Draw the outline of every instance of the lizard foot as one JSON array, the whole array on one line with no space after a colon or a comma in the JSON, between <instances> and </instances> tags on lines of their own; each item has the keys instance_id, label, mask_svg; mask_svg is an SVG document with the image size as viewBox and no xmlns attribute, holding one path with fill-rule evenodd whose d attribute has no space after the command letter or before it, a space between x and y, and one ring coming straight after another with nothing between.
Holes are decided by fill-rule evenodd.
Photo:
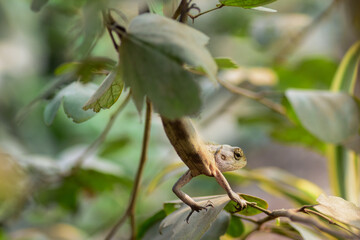
<instances>
[{"instance_id":1,"label":"lizard foot","mask_svg":"<svg viewBox=\"0 0 360 240\"><path fill-rule=\"evenodd\" d=\"M247 203L246 200L241 197L237 194L233 192L229 196L231 199L232 200L236 202L238 204L235 207L237 211L240 211L246 208L247 207Z\"/></svg>"},{"instance_id":2,"label":"lizard foot","mask_svg":"<svg viewBox=\"0 0 360 240\"><path fill-rule=\"evenodd\" d=\"M198 212L202 210L203 210L207 211L207 207L214 207L211 201L210 200L204 205L206 206L195 205L195 204L191 206L190 205L191 209L191 210L189 214L186 219L185 219L188 224L189 222L189 220L191 216L195 211Z\"/></svg>"},{"instance_id":3,"label":"lizard foot","mask_svg":"<svg viewBox=\"0 0 360 240\"><path fill-rule=\"evenodd\" d=\"M244 210L247 206L246 200L245 200L241 198L239 203L238 201L237 204L235 207L237 211L239 211Z\"/></svg>"}]
</instances>

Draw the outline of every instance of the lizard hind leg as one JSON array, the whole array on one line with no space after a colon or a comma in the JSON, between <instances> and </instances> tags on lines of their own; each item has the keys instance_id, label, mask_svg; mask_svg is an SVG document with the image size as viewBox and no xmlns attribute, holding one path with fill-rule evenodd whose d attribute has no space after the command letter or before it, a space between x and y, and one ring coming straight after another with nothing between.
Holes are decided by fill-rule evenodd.
<instances>
[{"instance_id":1,"label":"lizard hind leg","mask_svg":"<svg viewBox=\"0 0 360 240\"><path fill-rule=\"evenodd\" d=\"M181 188L187 184L193 177L190 170L188 170L185 174L180 177L180 178L175 184L172 189L173 191L178 197L180 199L191 208L191 210L189 214L185 220L188 224L190 218L194 211L198 212L202 210L207 210L207 207L213 207L213 205L210 200L204 205L206 206L202 206L198 204L188 195L182 191L181 192Z\"/></svg>"}]
</instances>

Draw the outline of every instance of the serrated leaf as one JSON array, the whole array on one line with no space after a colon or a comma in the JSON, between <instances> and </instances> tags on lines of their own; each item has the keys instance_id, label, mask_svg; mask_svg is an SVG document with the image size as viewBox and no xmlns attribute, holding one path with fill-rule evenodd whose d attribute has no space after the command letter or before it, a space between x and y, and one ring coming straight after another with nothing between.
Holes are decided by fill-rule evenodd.
<instances>
[{"instance_id":1,"label":"serrated leaf","mask_svg":"<svg viewBox=\"0 0 360 240\"><path fill-rule=\"evenodd\" d=\"M237 203L233 202L235 201L231 201L225 206L224 210L225 210L231 213L236 213L247 216L251 216L256 215L261 213L263 212L249 205L243 210L239 211L236 209ZM268 207L268 203L264 200L260 198L245 194L239 194L239 196L240 196L249 202L253 202L257 203L257 206L267 209Z\"/></svg>"},{"instance_id":2,"label":"serrated leaf","mask_svg":"<svg viewBox=\"0 0 360 240\"><path fill-rule=\"evenodd\" d=\"M130 24L128 33L132 36L143 42L148 44L169 57L177 60L194 67L201 66L208 75L211 80L216 81L217 66L209 52L205 47L209 40L207 36L199 31L186 25L162 16L151 14L142 14L134 19Z\"/></svg>"},{"instance_id":3,"label":"serrated leaf","mask_svg":"<svg viewBox=\"0 0 360 240\"><path fill-rule=\"evenodd\" d=\"M215 79L217 68L215 63L211 56L204 46L208 40L206 36L196 30L178 22L160 16L149 14L142 14L134 19L130 24L128 33L124 36L120 50L121 61L120 66L123 70L123 78L126 84L131 87L134 101L138 109L141 110L145 96L149 97L155 108L160 114L170 118L177 118L186 115L192 115L197 113L201 107L200 89L193 73L191 73L184 69L183 65L200 66L204 69L211 79Z\"/></svg>"},{"instance_id":4,"label":"serrated leaf","mask_svg":"<svg viewBox=\"0 0 360 240\"><path fill-rule=\"evenodd\" d=\"M240 237L244 232L245 231L245 227L240 217L233 215L231 215L231 217L229 225L226 233L231 236L231 237L236 238Z\"/></svg>"},{"instance_id":5,"label":"serrated leaf","mask_svg":"<svg viewBox=\"0 0 360 240\"><path fill-rule=\"evenodd\" d=\"M322 213L331 217L337 220L355 227L359 229L360 229L360 208L354 204L339 197L333 196L326 196L322 193L317 200L319 204L319 205L315 206L315 209Z\"/></svg>"},{"instance_id":6,"label":"serrated leaf","mask_svg":"<svg viewBox=\"0 0 360 240\"><path fill-rule=\"evenodd\" d=\"M344 93L336 93L325 91L314 91L292 90L286 91L286 96L294 109L297 116L305 128L321 140L332 143L340 143L356 133L359 128L360 119L357 105L352 97Z\"/></svg>"},{"instance_id":7,"label":"serrated leaf","mask_svg":"<svg viewBox=\"0 0 360 240\"><path fill-rule=\"evenodd\" d=\"M270 3L277 1L275 0L221 0L219 1L222 5L229 6L247 8L252 8L261 6L266 5Z\"/></svg>"},{"instance_id":8,"label":"serrated leaf","mask_svg":"<svg viewBox=\"0 0 360 240\"><path fill-rule=\"evenodd\" d=\"M122 80L121 79L119 71L114 70L114 71L109 74L104 80L97 90L96 91L86 103L83 107L84 110L92 109L94 112L98 112L102 109L107 109L111 107L118 99L121 94L124 85Z\"/></svg>"},{"instance_id":9,"label":"serrated leaf","mask_svg":"<svg viewBox=\"0 0 360 240\"><path fill-rule=\"evenodd\" d=\"M193 213L188 224L185 220L190 212L191 208L185 205L178 210L167 216L162 222L159 229L160 233L159 237L156 239L200 239L210 227L211 225L216 219L218 215L225 206L230 200L227 195L224 195L214 198L210 196L212 203L214 207L208 207L207 211L204 210L197 213ZM205 200L197 203L200 205L206 205L209 200Z\"/></svg>"}]
</instances>

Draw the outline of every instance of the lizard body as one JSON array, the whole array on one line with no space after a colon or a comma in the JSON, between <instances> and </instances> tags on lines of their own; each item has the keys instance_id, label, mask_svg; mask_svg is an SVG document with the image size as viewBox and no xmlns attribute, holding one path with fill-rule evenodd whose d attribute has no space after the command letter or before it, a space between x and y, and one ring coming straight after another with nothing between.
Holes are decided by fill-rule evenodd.
<instances>
[{"instance_id":1,"label":"lizard body","mask_svg":"<svg viewBox=\"0 0 360 240\"><path fill-rule=\"evenodd\" d=\"M173 187L174 193L186 204L191 207L192 210L186 220L188 221L191 214L195 211L199 211L213 205L202 206L198 205L190 196L181 191L181 188L189 182L192 178L201 174L215 178L220 185L225 189L229 197L238 204L241 209L246 207L246 203L244 199L240 198L231 188L225 177L223 176L222 172L235 170L244 167L246 164L246 158L243 152L240 148L227 145L206 144L198 135L189 118L184 118L172 120L162 117L161 117L166 134L177 153L182 160L190 169L177 181Z\"/></svg>"}]
</instances>

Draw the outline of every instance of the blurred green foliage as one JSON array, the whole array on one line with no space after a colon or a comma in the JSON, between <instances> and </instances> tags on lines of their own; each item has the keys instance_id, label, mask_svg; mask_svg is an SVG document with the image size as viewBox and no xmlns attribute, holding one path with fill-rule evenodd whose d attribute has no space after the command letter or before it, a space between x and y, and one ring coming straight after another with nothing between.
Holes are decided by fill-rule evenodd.
<instances>
[{"instance_id":1,"label":"blurred green foliage","mask_svg":"<svg viewBox=\"0 0 360 240\"><path fill-rule=\"evenodd\" d=\"M138 2L109 0L105 1L87 0L76 1L44 0L21 1L15 0L0 2L0 239L103 239L108 230L125 210L131 191L141 149L143 113L139 111L144 95L152 96L156 109L175 117L201 110L204 116L209 111L218 112L209 122L221 121L222 127L230 125L229 117L236 122L224 143L244 146L248 156L258 152L267 144L281 143L285 156L288 145L325 155L328 139L321 137L306 126L286 94L290 88L299 88L307 91L320 90L344 90L356 100L358 81L357 68L359 63L358 44L342 58L354 40L347 25L336 10L327 20L327 26L318 26L318 32L311 33L289 60L281 64L274 62L274 54L287 46L283 40L292 41L294 34L290 29L301 29L328 6L325 2L303 1L195 1L204 11L220 4L231 4L247 8L274 2L268 6L279 11L277 15L248 9L226 7L195 19L195 23L185 27L171 22L171 36L165 28L158 33L156 22L149 28L141 20L137 27L131 27L131 22L138 13ZM167 151L171 147L164 137L160 124L154 120L150 149L136 209L137 237L147 239L156 235L161 221L173 213L182 220L178 202L164 202L175 198L170 189L178 176L176 171L182 164L169 164L177 156ZM283 204L314 204L327 185L319 187L310 181L297 176L298 172L288 173L286 169L268 168L253 169L249 158L249 169L227 175L232 184L245 186L255 182L263 191L256 197L249 196L247 200L256 202L265 209L275 203L268 201L266 193L281 197ZM206 73L215 79L215 62L221 74L240 68L255 67L272 68L277 80L269 80L270 84L256 84L246 75L239 86L260 93L287 109L287 118L259 105L256 101L244 101L202 81L202 75ZM328 151L330 173L336 194L356 203L359 199L358 150L346 143ZM223 211L233 212L234 206L224 198L214 207L218 213L197 223L208 238L224 235L226 239L236 238L250 231L251 225L236 215ZM131 84L142 70L144 76L137 87L142 91L135 104L130 103L115 121L114 125L100 146L93 150L79 169L76 164L79 158L101 133L125 97L123 93L124 81L135 90ZM133 49L123 49L120 58L123 69L119 70L119 57L102 19L102 10L113 9L111 15L126 28L130 23L128 39L115 39L116 43L124 42ZM207 178L202 178L185 189L191 194L217 194L216 185ZM281 235L299 237L305 230L298 226L282 223L271 230ZM201 108L202 96L212 96L215 100L210 107ZM206 38L200 31L210 36L209 50L221 58L212 59L205 48ZM154 32L170 41L160 42L145 33ZM125 238L130 235L126 225L117 235ZM359 133L358 120L349 133ZM86 109L94 109L98 114L81 109L90 98ZM354 111L345 116L354 120L358 115ZM342 115L334 128L342 129ZM157 7L167 4L174 1L157 1ZM224 131L215 126L210 135ZM303 159L308 168L312 167L311 159ZM196 91L190 92L189 82L196 85ZM268 27L266 31L256 27L259 23ZM148 65L141 65L145 52ZM342 107L334 104L337 108L331 113L337 114ZM153 77L163 81L154 86ZM272 156L263 156L264 165ZM179 102L178 94L183 94L186 98ZM20 112L22 117L20 123L15 118ZM177 68L176 77L169 69ZM281 21L267 21L269 16ZM170 100L164 103L163 94ZM255 69L261 79L263 74ZM185 32L186 42L181 41ZM227 57L235 59L239 66ZM103 88L97 88L104 80ZM312 106L322 103L316 100ZM339 150L347 153L340 156ZM321 114L316 108L309 108ZM221 199L211 196L207 199Z\"/></svg>"}]
</instances>

